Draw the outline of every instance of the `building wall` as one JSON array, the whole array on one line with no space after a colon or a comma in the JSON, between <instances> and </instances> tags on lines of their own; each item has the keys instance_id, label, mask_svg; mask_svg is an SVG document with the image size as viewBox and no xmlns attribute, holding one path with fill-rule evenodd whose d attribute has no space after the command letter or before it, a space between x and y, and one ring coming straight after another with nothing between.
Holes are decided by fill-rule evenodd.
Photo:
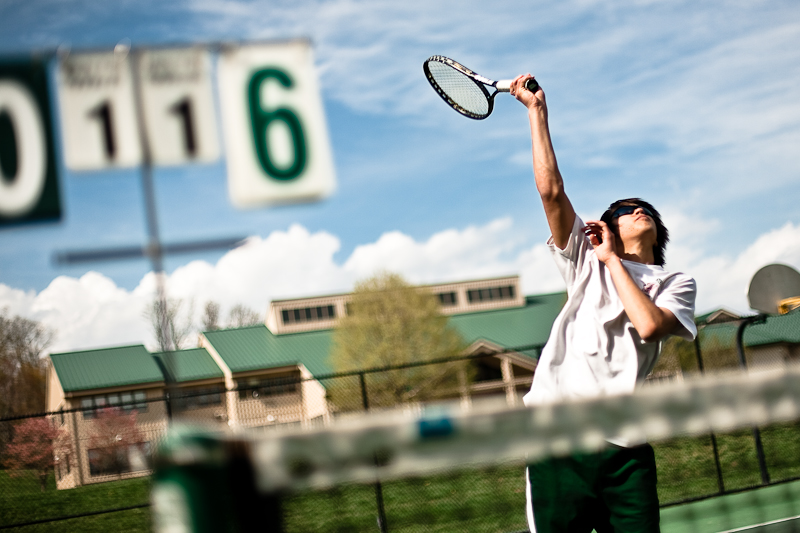
<instances>
[{"instance_id":1,"label":"building wall","mask_svg":"<svg viewBox=\"0 0 800 533\"><path fill-rule=\"evenodd\" d=\"M65 401L64 392L57 374L51 362L48 357L46 371L46 411L50 412L65 408L66 403Z\"/></svg>"},{"instance_id":2,"label":"building wall","mask_svg":"<svg viewBox=\"0 0 800 533\"><path fill-rule=\"evenodd\" d=\"M109 474L93 475L91 471L90 452L91 440L97 428L96 419L88 418L82 411L67 413L63 417L55 415L58 424L65 429L70 447L69 468L62 460L61 477L57 473L56 484L58 489L67 489L90 484L149 475L151 471L148 464L135 464L136 470L119 474ZM154 451L167 428L167 415L165 403L161 401L147 402L147 411L136 415L136 426L142 437L143 441L149 443L150 452ZM163 397L163 388L146 389L147 399L154 399ZM70 407L80 408L80 399L90 394L69 399Z\"/></svg>"}]
</instances>

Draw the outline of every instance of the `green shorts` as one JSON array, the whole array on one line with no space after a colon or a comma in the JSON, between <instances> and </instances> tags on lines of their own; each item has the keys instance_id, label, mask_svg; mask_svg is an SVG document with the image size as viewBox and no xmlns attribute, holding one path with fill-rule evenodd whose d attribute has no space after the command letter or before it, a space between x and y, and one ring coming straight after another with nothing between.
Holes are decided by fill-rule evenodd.
<instances>
[{"instance_id":1,"label":"green shorts","mask_svg":"<svg viewBox=\"0 0 800 533\"><path fill-rule=\"evenodd\" d=\"M578 454L561 458L552 458L528 466L529 495L528 506L529 522L531 515L531 505L537 533L590 533L593 529L600 533L650 533L659 532L659 506L656 488L656 468L653 448L649 445L627 448L610 445L606 450L593 454Z\"/></svg>"}]
</instances>

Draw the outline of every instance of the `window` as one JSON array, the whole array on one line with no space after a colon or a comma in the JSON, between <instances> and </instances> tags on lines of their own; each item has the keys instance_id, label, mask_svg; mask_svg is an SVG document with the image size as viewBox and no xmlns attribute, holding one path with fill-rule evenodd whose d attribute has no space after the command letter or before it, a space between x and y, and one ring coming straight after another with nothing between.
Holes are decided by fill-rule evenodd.
<instances>
[{"instance_id":1,"label":"window","mask_svg":"<svg viewBox=\"0 0 800 533\"><path fill-rule=\"evenodd\" d=\"M457 304L457 296L456 292L446 292L444 293L440 293L437 295L442 306L453 306Z\"/></svg>"},{"instance_id":2,"label":"window","mask_svg":"<svg viewBox=\"0 0 800 533\"><path fill-rule=\"evenodd\" d=\"M475 382L498 381L503 381L502 371L500 365L500 360L492 356L491 356L475 360L474 365L475 374L473 378Z\"/></svg>"},{"instance_id":3,"label":"window","mask_svg":"<svg viewBox=\"0 0 800 533\"><path fill-rule=\"evenodd\" d=\"M243 400L245 399L296 393L298 389L300 378L296 375L284 375L269 378L255 379L248 380L244 382L239 382L239 398Z\"/></svg>"},{"instance_id":4,"label":"window","mask_svg":"<svg viewBox=\"0 0 800 533\"><path fill-rule=\"evenodd\" d=\"M141 443L111 448L88 449L88 455L90 475L95 476L118 474L141 471L149 469L151 450L150 442L146 441Z\"/></svg>"},{"instance_id":5,"label":"window","mask_svg":"<svg viewBox=\"0 0 800 533\"><path fill-rule=\"evenodd\" d=\"M146 395L145 391L134 391L134 397L135 403L133 408L140 412L146 412L147 410Z\"/></svg>"},{"instance_id":6,"label":"window","mask_svg":"<svg viewBox=\"0 0 800 533\"><path fill-rule=\"evenodd\" d=\"M81 398L81 404L84 419L94 419L96 416L96 409L100 409L108 407L120 407L126 414L135 411L142 413L147 412L146 392L142 390L119 393L112 393L105 395L97 395Z\"/></svg>"},{"instance_id":7,"label":"window","mask_svg":"<svg viewBox=\"0 0 800 533\"><path fill-rule=\"evenodd\" d=\"M515 290L514 286L504 286L502 287L497 287L469 290L467 293L469 303L475 303L493 301L515 299Z\"/></svg>"},{"instance_id":8,"label":"window","mask_svg":"<svg viewBox=\"0 0 800 533\"><path fill-rule=\"evenodd\" d=\"M218 405L222 403L222 387L217 386L208 388L198 389L191 389L182 391L182 395L176 395L174 398L174 404L176 408L185 410L202 408L207 406Z\"/></svg>"},{"instance_id":9,"label":"window","mask_svg":"<svg viewBox=\"0 0 800 533\"><path fill-rule=\"evenodd\" d=\"M281 314L284 325L320 321L327 320L336 318L335 313L335 309L333 305L321 306L282 310Z\"/></svg>"},{"instance_id":10,"label":"window","mask_svg":"<svg viewBox=\"0 0 800 533\"><path fill-rule=\"evenodd\" d=\"M91 419L95 418L95 413L93 409L94 403L93 398L90 397L86 398L81 398L81 407L84 409L83 414L84 419Z\"/></svg>"}]
</instances>

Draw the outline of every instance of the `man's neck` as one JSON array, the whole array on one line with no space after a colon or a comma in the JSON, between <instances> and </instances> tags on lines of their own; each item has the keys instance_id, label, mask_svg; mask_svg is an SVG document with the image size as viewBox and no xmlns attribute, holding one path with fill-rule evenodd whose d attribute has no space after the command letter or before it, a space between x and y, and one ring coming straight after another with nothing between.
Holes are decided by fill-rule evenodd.
<instances>
[{"instance_id":1,"label":"man's neck","mask_svg":"<svg viewBox=\"0 0 800 533\"><path fill-rule=\"evenodd\" d=\"M625 243L620 239L618 237L616 242L617 254L620 258L628 261L651 265L655 264L655 261L653 251L653 246L644 243L640 241Z\"/></svg>"}]
</instances>

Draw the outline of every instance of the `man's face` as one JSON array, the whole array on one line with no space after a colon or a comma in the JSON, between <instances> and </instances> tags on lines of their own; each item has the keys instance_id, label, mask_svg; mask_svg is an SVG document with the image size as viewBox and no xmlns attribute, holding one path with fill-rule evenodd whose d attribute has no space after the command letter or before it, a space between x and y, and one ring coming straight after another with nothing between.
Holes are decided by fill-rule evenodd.
<instances>
[{"instance_id":1,"label":"man's face","mask_svg":"<svg viewBox=\"0 0 800 533\"><path fill-rule=\"evenodd\" d=\"M626 242L630 239L646 239L646 244L655 245L657 241L657 228L652 214L647 208L630 203L626 203L617 207L612 215L612 225L617 229L617 234L622 241Z\"/></svg>"}]
</instances>

